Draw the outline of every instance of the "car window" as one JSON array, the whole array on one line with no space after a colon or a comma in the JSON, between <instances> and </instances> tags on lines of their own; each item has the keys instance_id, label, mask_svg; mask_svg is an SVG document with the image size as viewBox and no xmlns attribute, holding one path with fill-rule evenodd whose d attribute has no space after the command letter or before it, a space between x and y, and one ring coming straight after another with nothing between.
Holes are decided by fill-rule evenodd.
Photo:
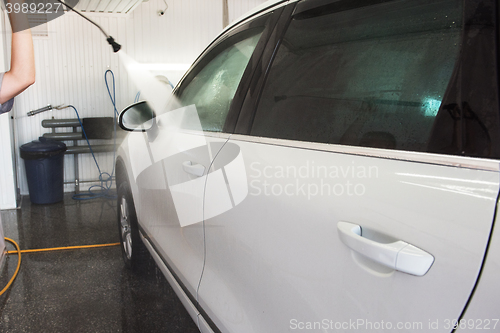
<instances>
[{"instance_id":1,"label":"car window","mask_svg":"<svg viewBox=\"0 0 500 333\"><path fill-rule=\"evenodd\" d=\"M198 113L202 128L205 131L221 132L232 101L246 67L259 40L264 29L262 26L251 30L240 33L228 40L224 41L209 54L204 56L211 60L200 63L201 68L195 68L196 75L187 83L182 86L178 98L181 106L186 106L195 105ZM189 123L185 125L189 128Z\"/></svg>"},{"instance_id":2,"label":"car window","mask_svg":"<svg viewBox=\"0 0 500 333\"><path fill-rule=\"evenodd\" d=\"M273 63L258 105L250 134L260 136L316 142L417 151L426 151L431 131L459 55L462 20L461 0L443 0L439 1L394 1L370 5L370 1L356 2L340 1L294 14ZM353 8L353 4L359 7L359 3L364 3L365 7Z\"/></svg>"}]
</instances>

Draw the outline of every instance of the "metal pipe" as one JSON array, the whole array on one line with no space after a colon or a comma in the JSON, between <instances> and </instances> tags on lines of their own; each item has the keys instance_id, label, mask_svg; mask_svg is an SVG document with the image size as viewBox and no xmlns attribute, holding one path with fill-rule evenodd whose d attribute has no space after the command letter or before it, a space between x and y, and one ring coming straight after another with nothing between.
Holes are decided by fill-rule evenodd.
<instances>
[{"instance_id":1,"label":"metal pipe","mask_svg":"<svg viewBox=\"0 0 500 333\"><path fill-rule=\"evenodd\" d=\"M68 146L66 151L65 152L66 155L73 154L82 154L91 153L90 147L86 146L82 145L83 146ZM115 149L113 144L106 144L104 145L93 145L92 147L92 151L95 153L102 153L111 152Z\"/></svg>"},{"instance_id":2,"label":"metal pipe","mask_svg":"<svg viewBox=\"0 0 500 333\"><path fill-rule=\"evenodd\" d=\"M79 184L90 183L99 183L102 181L98 179L94 180L89 180L83 181L79 181ZM68 185L69 184L75 184L75 181L66 181L68 182L64 182L64 184ZM115 179L115 177L113 177L113 182Z\"/></svg>"},{"instance_id":3,"label":"metal pipe","mask_svg":"<svg viewBox=\"0 0 500 333\"><path fill-rule=\"evenodd\" d=\"M51 139L60 141L79 140L83 139L83 136L81 132L62 132L60 133L44 133L43 136L44 137L48 139ZM55 127L51 129L55 130Z\"/></svg>"},{"instance_id":4,"label":"metal pipe","mask_svg":"<svg viewBox=\"0 0 500 333\"><path fill-rule=\"evenodd\" d=\"M75 119L48 119L42 120L42 127L46 128L63 127L80 127L80 125L78 119L74 118Z\"/></svg>"},{"instance_id":5,"label":"metal pipe","mask_svg":"<svg viewBox=\"0 0 500 333\"><path fill-rule=\"evenodd\" d=\"M75 182L75 193L79 194L79 184L80 186L79 177L79 169L78 154L74 154L74 164ZM73 127L73 131L74 133L78 133L77 128L78 130L78 125ZM73 140L73 146L76 147L78 146L78 140Z\"/></svg>"}]
</instances>

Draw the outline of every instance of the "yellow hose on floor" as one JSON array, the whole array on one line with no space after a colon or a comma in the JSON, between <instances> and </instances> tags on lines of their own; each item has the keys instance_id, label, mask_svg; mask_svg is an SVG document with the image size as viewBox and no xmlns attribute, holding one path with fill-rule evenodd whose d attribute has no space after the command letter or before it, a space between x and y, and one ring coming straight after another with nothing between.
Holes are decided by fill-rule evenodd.
<instances>
[{"instance_id":1,"label":"yellow hose on floor","mask_svg":"<svg viewBox=\"0 0 500 333\"><path fill-rule=\"evenodd\" d=\"M0 291L0 296L4 294L4 292L8 289L15 279L18 273L20 268L21 258L21 251L17 243L13 240L9 238L5 237L5 240L11 243L16 247L17 251L10 251L8 252L13 252L18 254L18 261L17 266L15 272L13 276L8 283L5 288Z\"/></svg>"},{"instance_id":2,"label":"yellow hose on floor","mask_svg":"<svg viewBox=\"0 0 500 333\"><path fill-rule=\"evenodd\" d=\"M17 250L13 251L7 251L7 254L18 254L18 261L16 269L13 276L4 289L0 292L0 296L8 289L15 279L18 273L20 268L21 258L21 253L33 253L38 252L57 251L62 250L83 249L104 247L108 247L120 245L120 243L99 244L93 245L74 246L64 247L50 248L36 249L20 250L18 244L13 240L9 238L5 237L5 240L11 243L15 246Z\"/></svg>"},{"instance_id":3,"label":"yellow hose on floor","mask_svg":"<svg viewBox=\"0 0 500 333\"><path fill-rule=\"evenodd\" d=\"M108 244L87 245L80 246L76 246L62 247L52 248L34 249L22 250L19 252L23 253L31 253L38 252L55 251L62 250L81 249L94 248L103 247L107 247L120 245L120 243L112 243ZM9 251L6 253L10 254L14 254L18 253L18 251Z\"/></svg>"}]
</instances>

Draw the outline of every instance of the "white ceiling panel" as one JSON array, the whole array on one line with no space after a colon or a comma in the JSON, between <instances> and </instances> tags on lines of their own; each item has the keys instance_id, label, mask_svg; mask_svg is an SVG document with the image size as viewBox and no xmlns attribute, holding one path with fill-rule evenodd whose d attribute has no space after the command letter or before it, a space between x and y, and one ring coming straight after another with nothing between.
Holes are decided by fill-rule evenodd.
<instances>
[{"instance_id":1,"label":"white ceiling panel","mask_svg":"<svg viewBox=\"0 0 500 333\"><path fill-rule=\"evenodd\" d=\"M80 0L78 4L74 7L78 10L82 12L103 13L126 14L130 12L138 6L143 0Z\"/></svg>"}]
</instances>

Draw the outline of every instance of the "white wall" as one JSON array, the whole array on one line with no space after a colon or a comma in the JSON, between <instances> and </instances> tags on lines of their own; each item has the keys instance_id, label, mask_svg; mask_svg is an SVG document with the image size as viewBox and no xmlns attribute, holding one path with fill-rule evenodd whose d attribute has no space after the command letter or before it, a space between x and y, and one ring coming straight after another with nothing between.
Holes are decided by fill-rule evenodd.
<instances>
[{"instance_id":1,"label":"white wall","mask_svg":"<svg viewBox=\"0 0 500 333\"><path fill-rule=\"evenodd\" d=\"M251 10L255 7L267 1L265 0L228 0L229 21L230 23L239 18Z\"/></svg>"},{"instance_id":2,"label":"white wall","mask_svg":"<svg viewBox=\"0 0 500 333\"><path fill-rule=\"evenodd\" d=\"M52 118L74 118L74 112L70 109L49 111L27 118L25 112L48 105L71 104L75 106L82 117L113 116L112 104L109 99L104 81L104 73L108 68L114 71L116 79L117 107L119 111L132 102L137 92L120 63L117 55L112 52L104 37L98 29L73 13L68 13L57 19L48 23L49 36L34 38L37 74L36 83L16 99L14 110L16 121L18 146L36 139L43 134L51 130L41 128L41 120ZM158 16L157 11L165 7L163 0L152 0L143 3L127 16L112 14L87 14L122 45L122 50L141 63L190 64L197 56L222 29L222 0L167 0L168 9L164 16ZM97 180L98 174L90 154L79 155L80 173L80 180ZM230 21L240 16L254 6L263 2L262 0L229 0ZM18 177L21 194L28 194L23 160L18 157ZM113 154L96 154L102 171L112 172ZM65 181L74 181L73 156L65 156ZM181 78L182 72L168 72L168 76L175 79ZM75 186L67 185L65 190L73 191Z\"/></svg>"}]
</instances>

